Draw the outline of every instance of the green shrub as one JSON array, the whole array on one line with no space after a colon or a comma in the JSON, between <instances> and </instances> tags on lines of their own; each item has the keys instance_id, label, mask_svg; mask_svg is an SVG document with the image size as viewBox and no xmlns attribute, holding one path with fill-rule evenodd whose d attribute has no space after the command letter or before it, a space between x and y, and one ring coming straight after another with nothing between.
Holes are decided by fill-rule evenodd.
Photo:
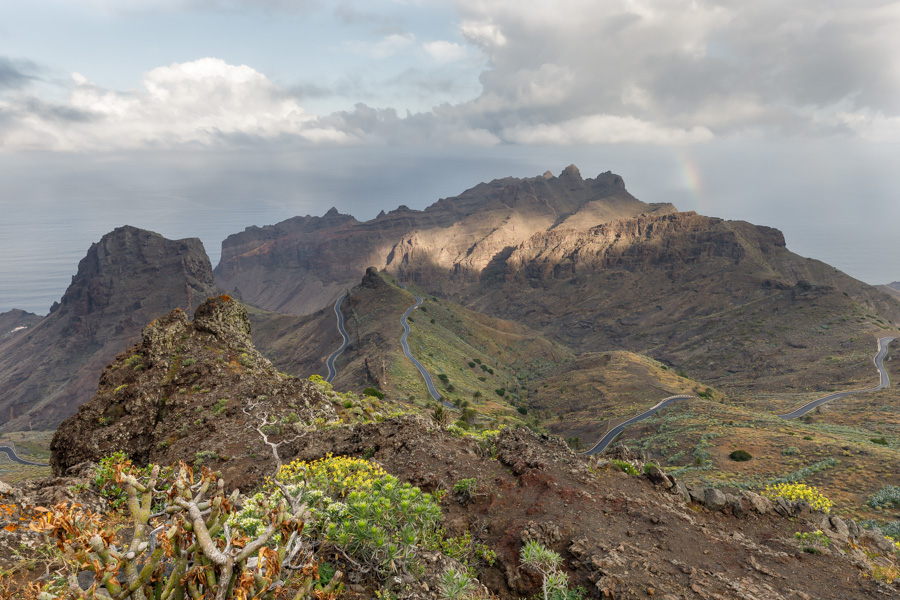
<instances>
[{"instance_id":1,"label":"green shrub","mask_svg":"<svg viewBox=\"0 0 900 600\"><path fill-rule=\"evenodd\" d=\"M311 515L303 532L321 542L328 542L346 553L366 569L373 569L383 576L398 572L404 572L415 559L418 547L436 534L442 513L432 496L407 483L401 483L374 463L358 458L328 456L315 462L295 461L282 467L276 476L292 495L299 494L300 501L305 502ZM251 536L267 526L264 506L281 501L282 491L270 485L268 489L250 498L239 513L229 520L229 525Z\"/></svg>"},{"instance_id":2,"label":"green shrub","mask_svg":"<svg viewBox=\"0 0 900 600\"><path fill-rule=\"evenodd\" d=\"M439 373L441 374L438 374L438 377L442 382L447 383L449 379L447 375L443 373Z\"/></svg>"},{"instance_id":3,"label":"green shrub","mask_svg":"<svg viewBox=\"0 0 900 600\"><path fill-rule=\"evenodd\" d=\"M800 454L800 450L796 447L790 446L791 447L786 447L781 450L781 454L785 456L788 456Z\"/></svg>"},{"instance_id":4,"label":"green shrub","mask_svg":"<svg viewBox=\"0 0 900 600\"><path fill-rule=\"evenodd\" d=\"M475 368L476 364L475 362L469 362L468 365L471 368Z\"/></svg>"},{"instance_id":5,"label":"green shrub","mask_svg":"<svg viewBox=\"0 0 900 600\"><path fill-rule=\"evenodd\" d=\"M440 586L440 595L443 600L468 600L475 589L475 584L471 576L465 570L457 571L452 565L441 575Z\"/></svg>"},{"instance_id":6,"label":"green shrub","mask_svg":"<svg viewBox=\"0 0 900 600\"><path fill-rule=\"evenodd\" d=\"M610 461L612 465L619 470L631 475L638 475L640 474L636 467L630 462L618 459L614 459Z\"/></svg>"},{"instance_id":7,"label":"green shrub","mask_svg":"<svg viewBox=\"0 0 900 600\"><path fill-rule=\"evenodd\" d=\"M524 545L520 553L521 562L523 567L536 572L541 575L543 596L545 600L561 598L565 599L568 595L568 574L561 569L562 559L559 554L531 539Z\"/></svg>"},{"instance_id":8,"label":"green shrub","mask_svg":"<svg viewBox=\"0 0 900 600\"><path fill-rule=\"evenodd\" d=\"M868 499L867 504L873 508L900 507L900 487L896 486L888 485L882 488Z\"/></svg>"},{"instance_id":9,"label":"green shrub","mask_svg":"<svg viewBox=\"0 0 900 600\"><path fill-rule=\"evenodd\" d=\"M889 445L886 439L884 436L877 438L872 438L870 441L873 443L885 446Z\"/></svg>"},{"instance_id":10,"label":"green shrub","mask_svg":"<svg viewBox=\"0 0 900 600\"><path fill-rule=\"evenodd\" d=\"M501 397L505 396L506 392L506 389L504 388L499 388L495 390L495 392L496 394Z\"/></svg>"},{"instance_id":11,"label":"green shrub","mask_svg":"<svg viewBox=\"0 0 900 600\"><path fill-rule=\"evenodd\" d=\"M526 407L522 406L521 406L517 408L517 410L518 412L523 415L527 415L528 411Z\"/></svg>"},{"instance_id":12,"label":"green shrub","mask_svg":"<svg viewBox=\"0 0 900 600\"><path fill-rule=\"evenodd\" d=\"M822 530L817 530L813 532L795 532L795 539L799 540L800 549L804 552L815 554L821 554L823 549L828 547L832 542Z\"/></svg>"},{"instance_id":13,"label":"green shrub","mask_svg":"<svg viewBox=\"0 0 900 600\"><path fill-rule=\"evenodd\" d=\"M195 455L195 465L201 465L212 460L217 460L219 457L215 451L204 450L202 451L198 451Z\"/></svg>"},{"instance_id":14,"label":"green shrub","mask_svg":"<svg viewBox=\"0 0 900 600\"><path fill-rule=\"evenodd\" d=\"M385 394L377 388L373 387L368 387L363 390L364 395L376 398L380 400L384 398Z\"/></svg>"},{"instance_id":15,"label":"green shrub","mask_svg":"<svg viewBox=\"0 0 900 600\"><path fill-rule=\"evenodd\" d=\"M744 450L736 450L729 454L729 458L735 461L741 462L748 461L752 459L752 455L748 452Z\"/></svg>"},{"instance_id":16,"label":"green shrub","mask_svg":"<svg viewBox=\"0 0 900 600\"><path fill-rule=\"evenodd\" d=\"M101 459L94 473L93 482L100 490L100 494L108 500L112 508L116 509L122 506L127 499L125 488L116 482L116 473L130 466L131 462L123 451L118 451L110 455Z\"/></svg>"},{"instance_id":17,"label":"green shrub","mask_svg":"<svg viewBox=\"0 0 900 600\"><path fill-rule=\"evenodd\" d=\"M453 492L457 495L461 502L465 503L475 495L477 488L477 482L476 478L468 478L457 481L454 485Z\"/></svg>"}]
</instances>

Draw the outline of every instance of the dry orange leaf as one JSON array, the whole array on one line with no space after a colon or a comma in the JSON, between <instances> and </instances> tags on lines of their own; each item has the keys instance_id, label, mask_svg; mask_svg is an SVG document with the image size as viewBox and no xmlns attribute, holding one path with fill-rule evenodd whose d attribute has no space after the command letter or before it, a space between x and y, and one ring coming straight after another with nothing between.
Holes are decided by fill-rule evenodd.
<instances>
[{"instance_id":1,"label":"dry orange leaf","mask_svg":"<svg viewBox=\"0 0 900 600\"><path fill-rule=\"evenodd\" d=\"M4 529L10 532L15 532L18 527L18 526L14 524L12 524L5 526Z\"/></svg>"}]
</instances>

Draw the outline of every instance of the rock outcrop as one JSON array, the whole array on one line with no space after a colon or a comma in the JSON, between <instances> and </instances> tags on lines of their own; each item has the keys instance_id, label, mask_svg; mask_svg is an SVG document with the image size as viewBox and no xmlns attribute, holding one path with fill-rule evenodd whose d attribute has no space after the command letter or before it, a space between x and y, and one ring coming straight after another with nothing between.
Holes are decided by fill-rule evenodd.
<instances>
[{"instance_id":1,"label":"rock outcrop","mask_svg":"<svg viewBox=\"0 0 900 600\"><path fill-rule=\"evenodd\" d=\"M240 484L272 470L273 456L258 427L275 436L286 434L295 435L317 420L327 422L337 419L332 404L313 383L282 375L253 348L246 308L231 297L224 295L208 299L196 309L193 324L179 308L145 326L141 342L122 354L102 372L98 394L60 425L53 439L51 465L55 474L62 474L73 465L86 461L94 461L121 450L138 464L169 463L179 460L217 465L231 484Z\"/></svg>"},{"instance_id":2,"label":"rock outcrop","mask_svg":"<svg viewBox=\"0 0 900 600\"><path fill-rule=\"evenodd\" d=\"M95 393L98 372L154 317L176 307L191 310L216 291L208 258L199 239L169 240L155 233L126 226L116 229L91 246L63 297L40 322L7 339L0 338L0 424L8 428L53 427Z\"/></svg>"}]
</instances>

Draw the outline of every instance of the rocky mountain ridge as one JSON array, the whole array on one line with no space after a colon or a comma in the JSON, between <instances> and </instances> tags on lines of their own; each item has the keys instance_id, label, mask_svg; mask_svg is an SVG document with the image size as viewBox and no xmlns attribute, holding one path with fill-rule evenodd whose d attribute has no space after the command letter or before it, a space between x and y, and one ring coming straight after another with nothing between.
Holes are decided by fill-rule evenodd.
<instances>
[{"instance_id":1,"label":"rocky mountain ridge","mask_svg":"<svg viewBox=\"0 0 900 600\"><path fill-rule=\"evenodd\" d=\"M646 204L629 195L620 176L608 172L585 180L573 164L556 177L550 174L526 179L507 178L480 184L456 197L441 199L421 212L403 206L363 223L332 209L322 217L296 217L272 226L250 228L223 241L222 258L215 271L218 285L246 301L270 311L307 315L335 300L347 288L355 284L369 266L400 273L414 269L438 278L451 273L458 278L477 279L498 253L529 238L534 233L560 227L583 228L613 219L636 216L643 213L675 211L670 204Z\"/></svg>"},{"instance_id":2,"label":"rocky mountain ridge","mask_svg":"<svg viewBox=\"0 0 900 600\"><path fill-rule=\"evenodd\" d=\"M126 226L115 229L91 246L61 300L53 305L50 314L32 325L13 336L0 338L0 421L6 429L54 426L94 394L99 372L153 316L179 306L190 310L216 291L209 260L199 239L169 240L155 233Z\"/></svg>"}]
</instances>

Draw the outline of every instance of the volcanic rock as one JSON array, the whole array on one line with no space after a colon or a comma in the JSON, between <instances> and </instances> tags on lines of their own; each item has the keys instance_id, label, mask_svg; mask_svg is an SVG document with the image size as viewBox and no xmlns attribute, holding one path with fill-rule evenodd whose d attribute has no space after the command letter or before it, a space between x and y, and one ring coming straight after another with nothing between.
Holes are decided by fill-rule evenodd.
<instances>
[{"instance_id":1,"label":"volcanic rock","mask_svg":"<svg viewBox=\"0 0 900 600\"><path fill-rule=\"evenodd\" d=\"M116 354L140 333L142 327L154 317L176 307L192 310L215 291L210 263L199 239L169 240L155 233L127 226L116 229L91 246L66 292L47 317L16 335L0 340L0 425L7 429L54 427L96 391L97 375Z\"/></svg>"}]
</instances>

